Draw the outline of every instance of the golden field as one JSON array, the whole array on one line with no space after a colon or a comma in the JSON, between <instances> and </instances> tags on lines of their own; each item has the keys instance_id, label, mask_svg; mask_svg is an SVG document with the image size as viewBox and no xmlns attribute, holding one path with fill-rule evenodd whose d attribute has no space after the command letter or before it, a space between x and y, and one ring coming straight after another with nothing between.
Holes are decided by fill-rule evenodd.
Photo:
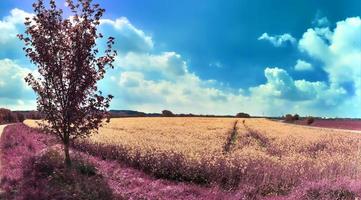
<instances>
[{"instance_id":1,"label":"golden field","mask_svg":"<svg viewBox=\"0 0 361 200\"><path fill-rule=\"evenodd\" d=\"M123 146L130 150L146 152L175 152L183 154L189 159L206 158L216 159L220 157L225 157L229 159L245 156L267 157L281 162L285 161L285 165L291 162L303 162L308 161L321 168L322 166L335 161L346 164L353 163L352 166L359 172L361 150L360 135L351 131L322 128L309 127L278 122L260 118L241 119L233 118L201 118L195 117L189 118L179 117L167 118L161 117L155 118L117 118L111 119L111 122L100 129L99 134L95 134L88 139L92 142L104 144L119 145ZM238 121L236 139L232 144L231 150L224 154L224 146L226 142L235 121ZM30 126L36 126L34 121L26 120L24 123ZM250 130L258 135L249 134Z\"/></svg>"},{"instance_id":2,"label":"golden field","mask_svg":"<svg viewBox=\"0 0 361 200\"><path fill-rule=\"evenodd\" d=\"M91 153L106 157L112 154L122 154L110 156L119 160L128 162L140 169L156 174L157 176L180 180L215 182L239 187L245 185L263 196L278 194L285 194L304 182L326 180L336 180L340 178L355 180L361 177L361 135L355 132L343 130L310 127L284 123L260 118L225 118L175 117L169 118L161 117L155 118L116 118L100 129L99 134L95 134L85 141L90 144L99 145L95 148L82 144L82 148ZM232 129L237 120L236 131L231 139ZM25 124L35 126L34 121L27 120ZM118 152L112 151L118 147L123 150ZM225 150L225 145L229 145L229 150ZM103 149L99 147L110 147Z\"/></svg>"}]
</instances>

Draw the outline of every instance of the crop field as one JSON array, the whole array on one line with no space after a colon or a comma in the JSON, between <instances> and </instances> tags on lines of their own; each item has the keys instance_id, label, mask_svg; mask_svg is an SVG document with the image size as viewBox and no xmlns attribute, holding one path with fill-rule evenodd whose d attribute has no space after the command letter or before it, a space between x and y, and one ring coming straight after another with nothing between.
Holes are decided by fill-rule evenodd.
<instances>
[{"instance_id":1,"label":"crop field","mask_svg":"<svg viewBox=\"0 0 361 200\"><path fill-rule=\"evenodd\" d=\"M175 118L126 118L112 119L110 123L101 128L99 134L94 135L88 139L80 141L74 144L74 148L105 159L116 160L151 174L156 177L205 185L218 185L227 191L242 191L250 198L289 195L307 195L308 188L315 185L336 185L340 184L351 185L361 177L361 135L355 132L322 128L308 127L282 123L265 119L217 118ZM34 121L25 121L27 125L34 126Z\"/></svg>"}]
</instances>

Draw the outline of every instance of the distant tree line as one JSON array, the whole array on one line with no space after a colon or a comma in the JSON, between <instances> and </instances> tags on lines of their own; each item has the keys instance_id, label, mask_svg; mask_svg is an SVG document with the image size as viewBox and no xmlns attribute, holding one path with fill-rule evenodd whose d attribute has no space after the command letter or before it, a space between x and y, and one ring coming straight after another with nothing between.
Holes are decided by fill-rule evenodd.
<instances>
[{"instance_id":1,"label":"distant tree line","mask_svg":"<svg viewBox=\"0 0 361 200\"><path fill-rule=\"evenodd\" d=\"M190 113L188 114L175 114L169 110L163 110L161 116L166 117L230 117L243 118L247 118L252 117L249 114L241 112L236 114L235 116L229 115L199 115Z\"/></svg>"},{"instance_id":2,"label":"distant tree line","mask_svg":"<svg viewBox=\"0 0 361 200\"><path fill-rule=\"evenodd\" d=\"M24 120L23 117L23 115L18 115L12 112L11 111L11 110L3 108L0 108L0 124L11 123L18 122L20 120Z\"/></svg>"},{"instance_id":3,"label":"distant tree line","mask_svg":"<svg viewBox=\"0 0 361 200\"><path fill-rule=\"evenodd\" d=\"M22 122L26 119L35 119L37 120L42 118L42 116L39 112L35 111L12 111L9 109L4 108L0 108L0 124L1 124L13 123Z\"/></svg>"},{"instance_id":4,"label":"distant tree line","mask_svg":"<svg viewBox=\"0 0 361 200\"><path fill-rule=\"evenodd\" d=\"M204 115L190 113L186 114L184 113L176 114L169 110L164 110L160 112L162 113L147 113L130 110L110 110L110 114L111 118L133 117L215 117L240 118L248 118L252 117L248 114L243 112L238 113L235 115L208 115L210 114Z\"/></svg>"}]
</instances>

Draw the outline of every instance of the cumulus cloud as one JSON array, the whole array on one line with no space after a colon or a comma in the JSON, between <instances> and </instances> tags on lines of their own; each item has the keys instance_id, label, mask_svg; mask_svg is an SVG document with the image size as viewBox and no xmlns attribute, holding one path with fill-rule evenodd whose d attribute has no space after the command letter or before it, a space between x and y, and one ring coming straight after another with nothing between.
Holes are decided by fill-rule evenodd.
<instances>
[{"instance_id":1,"label":"cumulus cloud","mask_svg":"<svg viewBox=\"0 0 361 200\"><path fill-rule=\"evenodd\" d=\"M325 82L317 81L313 82L305 80L294 80L284 69L276 68L265 68L265 75L267 82L258 86L250 88L251 95L251 99L255 99L266 104L265 108L268 114L287 113L292 112L304 115L315 115L326 114L330 116L336 116L338 113L335 108L339 107L347 97L346 90L335 85L329 85Z\"/></svg>"},{"instance_id":2,"label":"cumulus cloud","mask_svg":"<svg viewBox=\"0 0 361 200\"><path fill-rule=\"evenodd\" d=\"M135 53L131 52L124 55L118 57L116 63L119 67L129 70L147 71L151 72L152 71L159 72L165 76L169 78L173 78L185 75L188 71L187 63L183 60L181 56L175 52L163 52L159 54L141 53Z\"/></svg>"},{"instance_id":3,"label":"cumulus cloud","mask_svg":"<svg viewBox=\"0 0 361 200\"><path fill-rule=\"evenodd\" d=\"M355 111L361 109L361 48L361 40L359 39L361 34L361 19L358 17L352 17L338 22L333 30L328 27L321 27L311 28L306 31L298 43L298 47L300 51L306 53L311 59L320 61L322 69L328 74L328 81L320 82L321 81L312 82L305 80L294 80L285 70L278 68L266 68L265 73L267 82L258 86L250 88L252 98L263 99L264 102L268 102L280 111L283 110L282 104L290 110L301 113L312 113L331 116L356 116L360 117L360 112ZM295 66L295 70L308 70L313 68L311 64L299 59Z\"/></svg>"},{"instance_id":4,"label":"cumulus cloud","mask_svg":"<svg viewBox=\"0 0 361 200\"><path fill-rule=\"evenodd\" d=\"M25 21L25 17L30 17L33 15L22 10L15 8L10 11L10 15L7 16L0 20L0 58L4 58L19 59L19 57L24 57L23 54L22 47L23 43L18 40L17 35L17 34L25 32L24 31L24 27L23 22Z\"/></svg>"},{"instance_id":5,"label":"cumulus cloud","mask_svg":"<svg viewBox=\"0 0 361 200\"><path fill-rule=\"evenodd\" d=\"M14 39L16 39L16 35L18 34L20 27L19 29L19 25L23 25L23 23L26 17L31 17L31 14L19 9L16 8L10 11L10 15L3 18L3 20L0 20L0 29L2 32L2 34L0 36L0 44L4 44L4 43Z\"/></svg>"},{"instance_id":6,"label":"cumulus cloud","mask_svg":"<svg viewBox=\"0 0 361 200\"><path fill-rule=\"evenodd\" d=\"M334 113L346 116L356 116L360 117L361 101L361 61L361 42L360 38L361 32L361 21L360 17L351 17L336 23L336 27L332 31L328 28L318 28L308 29L303 35L298 44L300 50L306 53L314 59L321 61L323 70L328 74L329 86L332 90L324 95L330 97L325 99L326 103L336 105L332 109ZM343 94L339 100L335 98L339 93ZM347 86L352 89L347 89L345 86ZM319 106L324 106L320 102Z\"/></svg>"},{"instance_id":7,"label":"cumulus cloud","mask_svg":"<svg viewBox=\"0 0 361 200\"><path fill-rule=\"evenodd\" d=\"M296 65L294 67L295 70L298 71L308 71L313 70L313 66L309 63L303 60L299 59L298 58Z\"/></svg>"},{"instance_id":8,"label":"cumulus cloud","mask_svg":"<svg viewBox=\"0 0 361 200\"><path fill-rule=\"evenodd\" d=\"M285 70L275 67L276 68L266 68L264 73L268 83L260 85L256 87L250 88L253 96L257 96L272 97L280 98L286 100L296 101L313 100L317 98L318 93L328 88L323 82L310 82L303 80L299 80L295 81Z\"/></svg>"},{"instance_id":9,"label":"cumulus cloud","mask_svg":"<svg viewBox=\"0 0 361 200\"><path fill-rule=\"evenodd\" d=\"M2 59L4 60L0 60L0 68L2 73L0 75L0 97L15 98L19 98L24 96L24 94L29 92L30 88L26 86L26 84L24 80L23 81L24 77L31 71L29 69L23 68L16 64L16 63L9 59Z\"/></svg>"},{"instance_id":10,"label":"cumulus cloud","mask_svg":"<svg viewBox=\"0 0 361 200\"><path fill-rule=\"evenodd\" d=\"M314 59L317 59L323 63L323 68L328 74L330 83L338 86L346 82L353 82L357 91L360 96L361 84L360 78L361 76L361 64L360 60L361 56L361 42L360 38L361 32L361 19L358 17L353 17L339 22L336 24L336 28L331 32L328 28L318 29L319 28L309 29L303 35L298 45L301 51L305 52Z\"/></svg>"},{"instance_id":11,"label":"cumulus cloud","mask_svg":"<svg viewBox=\"0 0 361 200\"><path fill-rule=\"evenodd\" d=\"M115 20L105 19L101 21L100 31L106 34L104 36L111 36L116 38L116 43L114 47L121 53L135 52L137 53L142 52L140 53L148 52L153 49L154 44L152 38L144 33L142 30L138 29L131 24L127 18L122 17Z\"/></svg>"},{"instance_id":12,"label":"cumulus cloud","mask_svg":"<svg viewBox=\"0 0 361 200\"><path fill-rule=\"evenodd\" d=\"M27 86L24 80L24 78L27 74L31 72L29 69L21 67L13 61L9 59L4 59L0 60L0 98L14 99L29 98L33 98L31 88Z\"/></svg>"},{"instance_id":13,"label":"cumulus cloud","mask_svg":"<svg viewBox=\"0 0 361 200\"><path fill-rule=\"evenodd\" d=\"M11 10L9 15L0 20L0 53L0 107L7 107L11 109L32 109L36 108L35 97L30 87L26 85L24 78L31 70L22 66L20 63L26 63L24 53L22 49L23 45L22 42L17 39L17 34L24 32L24 22L26 17L31 17L31 14L16 8Z\"/></svg>"},{"instance_id":14,"label":"cumulus cloud","mask_svg":"<svg viewBox=\"0 0 361 200\"><path fill-rule=\"evenodd\" d=\"M301 52L306 52L312 57L319 59L328 59L326 58L330 56L328 49L328 45L331 41L333 33L328 29L330 28L316 28L314 29L310 28L304 33L302 38L299 41L298 45Z\"/></svg>"},{"instance_id":15,"label":"cumulus cloud","mask_svg":"<svg viewBox=\"0 0 361 200\"><path fill-rule=\"evenodd\" d=\"M116 96L111 107L116 109L121 108L140 110L147 112L158 112L164 109L170 109L175 112L183 113L187 112L209 114L233 114L242 111L254 114L279 115L292 112L307 115L352 116L360 116L361 102L361 71L361 41L359 37L361 33L361 21L359 17L351 18L338 22L333 30L325 26L307 29L298 43L298 49L307 54L311 61L315 59L321 61L323 69L329 76L329 81L320 81L296 80L285 70L278 67L269 67L264 70L265 83L253 87L236 89L228 88L214 80L206 80L193 73L182 55L174 51L157 52L155 44L151 36L135 26L124 17L115 20L106 19L102 20L100 30L106 36L113 36L117 39L115 48L121 53L117 57L115 65L116 69L108 72L105 78L100 84L100 89ZM23 67L13 60L8 59L3 55L5 47L7 52L15 45L14 50L21 51L21 47L15 41L17 33L23 30L22 22L23 18L30 14L15 8L9 16L0 21L0 30L4 32L0 37L0 50L0 105L18 109L35 109L35 102L33 93L24 83L23 78L30 70ZM296 44L297 40L289 34L271 36L265 33L257 39L269 41L277 48L286 44ZM294 67L298 71L314 69L311 64L303 60L299 59ZM344 85L351 85L354 92L350 92Z\"/></svg>"},{"instance_id":16,"label":"cumulus cloud","mask_svg":"<svg viewBox=\"0 0 361 200\"><path fill-rule=\"evenodd\" d=\"M176 80L167 80L163 79L159 80L154 80L146 79L143 73L129 71L121 73L114 81L122 92L121 97L124 104L133 109L138 109L150 112L158 112L164 109L170 109L175 112L182 113L188 112L202 114L221 114L230 113L235 114L235 107L242 108L246 103L247 98L240 95L227 92L210 86L207 82L192 74L187 74Z\"/></svg>"},{"instance_id":17,"label":"cumulus cloud","mask_svg":"<svg viewBox=\"0 0 361 200\"><path fill-rule=\"evenodd\" d=\"M106 84L114 86L114 91L119 91L116 95L114 105L123 105L127 108L141 110L148 112L158 112L163 109L170 109L176 112L184 112L223 114L233 114L239 111L243 111L255 114L279 115L291 112L296 112L302 115L357 116L361 114L350 111L358 106L356 96L350 97L347 90L342 85L344 78L339 78L342 74L338 71L341 66L349 75L357 69L355 58L359 55L358 44L355 40L357 31L357 20L347 19L343 22L339 22L334 31L326 27L308 29L298 43L299 50L307 54L313 59L321 60L325 71L329 74L329 82L318 81L296 80L284 69L273 67L266 68L264 72L266 83L246 89L234 90L222 87L222 84L216 81L204 80L191 72L184 58L176 52L165 52L155 53L151 50L144 52L127 51L118 57L116 65L121 71L116 75L112 74L112 79ZM290 36L277 37L264 34L263 40L269 39L276 46L280 46L285 43L296 43L295 39ZM313 68L311 64L299 58L295 66L295 70L309 70ZM154 73L163 75L155 79L149 75ZM348 78L347 84L351 80L356 82L356 78ZM340 80L336 82L337 76Z\"/></svg>"},{"instance_id":18,"label":"cumulus cloud","mask_svg":"<svg viewBox=\"0 0 361 200\"><path fill-rule=\"evenodd\" d=\"M264 40L268 41L276 47L280 47L287 43L295 44L296 43L296 39L293 36L288 33L287 33L280 35L276 35L272 36L267 33L263 33L258 39L259 40Z\"/></svg>"}]
</instances>

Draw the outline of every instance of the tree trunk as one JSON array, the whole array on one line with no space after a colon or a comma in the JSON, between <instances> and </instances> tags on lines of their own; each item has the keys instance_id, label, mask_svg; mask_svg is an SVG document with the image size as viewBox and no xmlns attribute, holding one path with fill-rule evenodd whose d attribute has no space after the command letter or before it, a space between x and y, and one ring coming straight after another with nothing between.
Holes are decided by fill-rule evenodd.
<instances>
[{"instance_id":1,"label":"tree trunk","mask_svg":"<svg viewBox=\"0 0 361 200\"><path fill-rule=\"evenodd\" d=\"M69 138L66 138L64 142L64 149L65 157L65 161L64 161L67 168L70 168L71 166L71 161L69 151Z\"/></svg>"}]
</instances>

